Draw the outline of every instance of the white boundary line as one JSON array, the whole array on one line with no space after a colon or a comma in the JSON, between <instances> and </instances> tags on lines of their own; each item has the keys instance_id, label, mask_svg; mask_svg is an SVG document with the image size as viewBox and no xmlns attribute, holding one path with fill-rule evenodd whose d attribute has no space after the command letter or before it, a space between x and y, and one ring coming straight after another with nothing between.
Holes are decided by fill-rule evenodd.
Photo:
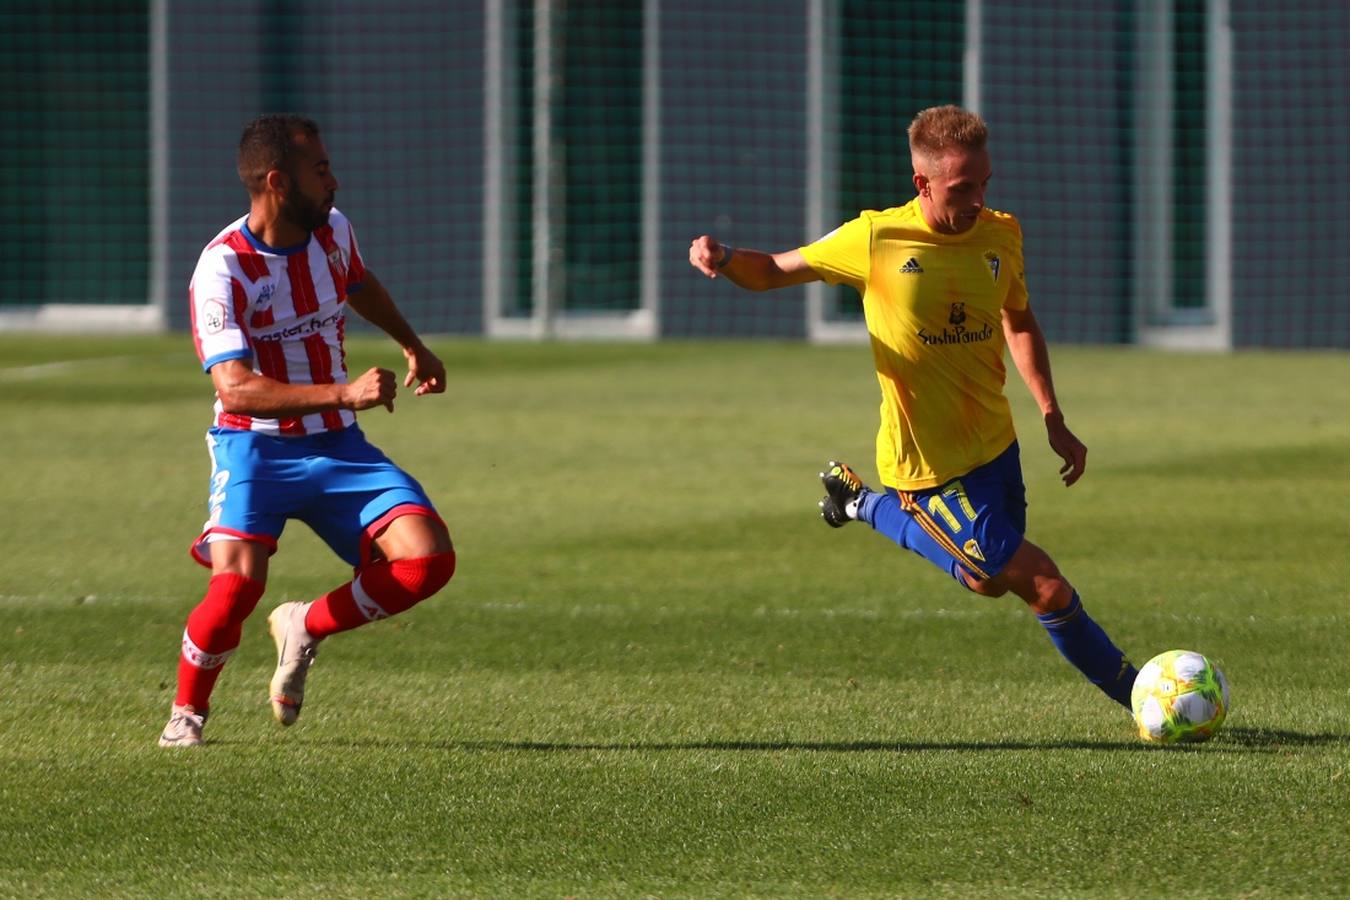
<instances>
[{"instance_id":1,"label":"white boundary line","mask_svg":"<svg viewBox=\"0 0 1350 900\"><path fill-rule=\"evenodd\" d=\"M0 383L11 383L32 381L50 377L58 377L86 370L101 368L105 366L128 364L138 361L139 357L126 355L84 358L83 359L59 360L30 365L6 368L0 368Z\"/></svg>"}]
</instances>

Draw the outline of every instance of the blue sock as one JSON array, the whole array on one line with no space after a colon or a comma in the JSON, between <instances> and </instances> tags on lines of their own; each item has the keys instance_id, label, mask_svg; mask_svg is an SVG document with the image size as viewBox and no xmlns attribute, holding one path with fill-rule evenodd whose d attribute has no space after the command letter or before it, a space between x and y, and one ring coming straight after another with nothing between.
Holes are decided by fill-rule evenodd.
<instances>
[{"instance_id":1,"label":"blue sock","mask_svg":"<svg viewBox=\"0 0 1350 900\"><path fill-rule=\"evenodd\" d=\"M858 507L858 520L866 523L895 542L900 543L903 530L908 521L908 517L901 508L897 497L888 491L884 492L865 490L860 497Z\"/></svg>"},{"instance_id":2,"label":"blue sock","mask_svg":"<svg viewBox=\"0 0 1350 900\"><path fill-rule=\"evenodd\" d=\"M1084 610L1076 591L1068 607L1050 613L1038 614L1039 620L1062 655L1096 686L1114 700L1127 708L1131 708L1130 694L1137 671L1101 628Z\"/></svg>"}]
</instances>

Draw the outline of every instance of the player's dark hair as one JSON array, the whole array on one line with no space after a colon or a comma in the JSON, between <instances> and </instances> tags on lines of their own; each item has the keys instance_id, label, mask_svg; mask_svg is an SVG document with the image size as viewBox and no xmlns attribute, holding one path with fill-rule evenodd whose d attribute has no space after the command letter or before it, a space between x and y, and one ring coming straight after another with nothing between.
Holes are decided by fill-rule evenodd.
<instances>
[{"instance_id":1,"label":"player's dark hair","mask_svg":"<svg viewBox=\"0 0 1350 900\"><path fill-rule=\"evenodd\" d=\"M313 120L303 116L292 114L266 114L255 118L245 127L240 140L237 158L237 170L241 180L252 196L260 195L265 187L267 172L276 169L293 176L297 147L296 138L302 135L312 138L319 137L319 128Z\"/></svg>"},{"instance_id":2,"label":"player's dark hair","mask_svg":"<svg viewBox=\"0 0 1350 900\"><path fill-rule=\"evenodd\" d=\"M988 134L987 126L979 115L969 110L953 105L945 105L925 109L918 113L907 130L912 154L934 160L953 149L978 150L985 148Z\"/></svg>"}]
</instances>

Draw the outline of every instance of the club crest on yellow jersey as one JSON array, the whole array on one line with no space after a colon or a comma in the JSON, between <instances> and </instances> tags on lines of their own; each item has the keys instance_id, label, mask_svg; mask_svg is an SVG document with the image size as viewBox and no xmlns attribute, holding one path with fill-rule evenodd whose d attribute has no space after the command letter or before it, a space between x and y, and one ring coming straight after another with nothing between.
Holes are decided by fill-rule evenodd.
<instances>
[{"instance_id":1,"label":"club crest on yellow jersey","mask_svg":"<svg viewBox=\"0 0 1350 900\"><path fill-rule=\"evenodd\" d=\"M985 252L983 257L990 270L994 282L997 283L999 278L1001 263L999 256L994 251L990 250Z\"/></svg>"}]
</instances>

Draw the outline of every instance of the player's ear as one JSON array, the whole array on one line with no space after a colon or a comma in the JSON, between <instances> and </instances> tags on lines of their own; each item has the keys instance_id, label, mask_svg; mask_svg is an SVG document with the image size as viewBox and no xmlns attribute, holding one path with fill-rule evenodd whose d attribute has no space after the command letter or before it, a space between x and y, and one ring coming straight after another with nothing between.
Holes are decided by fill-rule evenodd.
<instances>
[{"instance_id":1,"label":"player's ear","mask_svg":"<svg viewBox=\"0 0 1350 900\"><path fill-rule=\"evenodd\" d=\"M285 172L279 169L270 169L265 176L265 182L268 189L276 193L283 195L289 191L291 184L289 177Z\"/></svg>"},{"instance_id":2,"label":"player's ear","mask_svg":"<svg viewBox=\"0 0 1350 900\"><path fill-rule=\"evenodd\" d=\"M915 171L912 178L913 183L917 193L922 196L929 196L929 189L930 179L922 173Z\"/></svg>"}]
</instances>

